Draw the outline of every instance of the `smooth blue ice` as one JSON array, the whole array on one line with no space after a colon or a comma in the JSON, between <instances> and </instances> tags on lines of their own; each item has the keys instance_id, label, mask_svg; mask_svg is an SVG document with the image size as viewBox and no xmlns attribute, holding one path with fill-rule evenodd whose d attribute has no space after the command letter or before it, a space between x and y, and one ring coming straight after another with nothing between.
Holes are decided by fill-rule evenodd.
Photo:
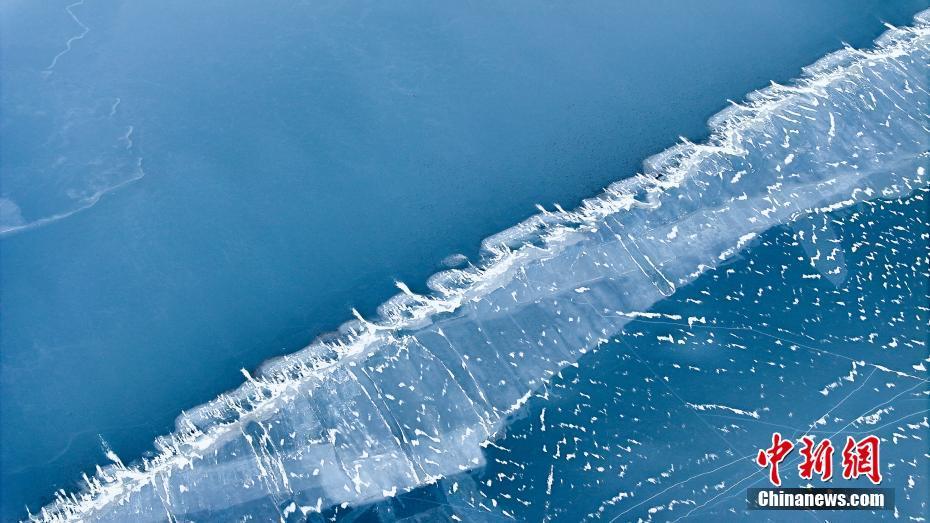
<instances>
[{"instance_id":1,"label":"smooth blue ice","mask_svg":"<svg viewBox=\"0 0 930 523\"><path fill-rule=\"evenodd\" d=\"M593 352L642 318L702 325L706 316L684 317L652 310L733 259L771 244L759 238L786 224L793 228L796 245L807 255L792 263L809 264L805 277L842 285L850 275L871 280L871 276L845 264L863 244L843 245L829 220L846 227L837 212L888 202L907 217L894 241L927 244L926 201L930 155L930 12L923 12L909 28L891 29L869 50L843 49L806 68L804 77L788 86L773 84L710 119L711 138L703 144L684 143L646 161L641 175L617 183L576 209L546 211L483 242L485 259L479 266L440 272L429 281L430 295L418 295L407 288L380 308L378 318L356 320L299 352L268 363L239 388L178 417L176 431L157 442L158 454L128 466L111 452L111 463L87 480L84 491L58 494L58 500L34 515L37 521L132 521L297 518L341 506L377 502L487 465L485 449L499 438L528 401ZM926 310L918 308L926 289L915 288L919 294L893 293L917 308L918 319L906 341L913 345L914 368L904 370L852 360L852 373L880 370L926 390ZM926 252L891 248L877 266L926 281ZM765 402L742 409L709 400L685 405L699 412L719 410L754 419L764 416ZM845 232L868 242L875 221L865 220ZM600 511L612 509L624 495L602 501ZM784 265L761 275L773 276L792 267ZM820 299L807 302L813 316ZM871 247L877 256L883 245L880 239ZM925 432L925 419L911 430ZM748 310L749 322L761 321Z\"/></svg>"}]
</instances>

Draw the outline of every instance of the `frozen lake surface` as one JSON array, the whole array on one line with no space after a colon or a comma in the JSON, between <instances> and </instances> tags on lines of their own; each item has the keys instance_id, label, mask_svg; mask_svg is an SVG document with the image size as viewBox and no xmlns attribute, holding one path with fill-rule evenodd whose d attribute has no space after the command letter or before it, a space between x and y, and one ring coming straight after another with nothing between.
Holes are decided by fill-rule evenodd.
<instances>
[{"instance_id":1,"label":"frozen lake surface","mask_svg":"<svg viewBox=\"0 0 930 523\"><path fill-rule=\"evenodd\" d=\"M2 178L2 517L25 517L25 505L41 519L190 520L354 518L615 519L742 516L744 489L766 479L751 458L771 434L880 434L900 510L927 517L927 485L928 27L910 19L926 3L834 2L788 9L711 2L699 12L654 2L579 8L482 5L469 11L431 4L404 13L376 6L292 5L274 11L185 4L110 6L79 2L68 6L13 4L3 7L4 91ZM703 124L707 116L774 78L785 81L839 44L855 44L806 68L803 79L757 92ZM427 277L465 252L474 264ZM301 346L353 315L358 319L296 353ZM912 29L890 31L873 45L883 20ZM614 180L605 194L578 204Z\"/></svg>"}]
</instances>

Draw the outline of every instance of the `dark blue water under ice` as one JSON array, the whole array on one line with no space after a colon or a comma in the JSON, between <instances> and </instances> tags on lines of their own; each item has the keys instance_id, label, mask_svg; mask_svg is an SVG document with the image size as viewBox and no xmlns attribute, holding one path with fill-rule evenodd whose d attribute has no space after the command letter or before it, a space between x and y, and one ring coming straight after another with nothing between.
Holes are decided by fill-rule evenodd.
<instances>
[{"instance_id":1,"label":"dark blue water under ice","mask_svg":"<svg viewBox=\"0 0 930 523\"><path fill-rule=\"evenodd\" d=\"M764 484L752 457L775 430L794 435L881 434L887 474L902 514L927 517L928 111L927 28L886 35L873 51L835 54L811 69L796 87L771 87L705 125L707 117L772 79L785 81L845 41L867 50L889 22L906 26L926 2L835 2L745 6L734 2L561 5L394 6L323 4L235 7L217 4L100 5L91 3L2 6L3 40L2 252L2 518L18 518L55 500L43 517L111 521L341 518L347 520L655 519L743 517L745 487ZM249 373L244 386L202 406L270 357L293 352L352 315L360 319L294 355ZM444 257L459 251L482 266L434 275ZM581 199L638 171L644 172L567 214ZM680 134L707 145L682 144L640 166L641 160L674 144ZM536 201L549 209L522 225L478 242L535 212ZM77 478L109 462L87 489Z\"/></svg>"}]
</instances>

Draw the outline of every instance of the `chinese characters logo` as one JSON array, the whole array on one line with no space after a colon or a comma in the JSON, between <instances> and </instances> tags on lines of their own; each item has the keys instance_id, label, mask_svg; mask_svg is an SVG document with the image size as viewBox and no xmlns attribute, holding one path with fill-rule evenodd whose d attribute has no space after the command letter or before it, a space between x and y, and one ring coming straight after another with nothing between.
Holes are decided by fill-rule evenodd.
<instances>
[{"instance_id":1,"label":"chinese characters logo","mask_svg":"<svg viewBox=\"0 0 930 523\"><path fill-rule=\"evenodd\" d=\"M872 435L857 440L848 435L842 451L842 475L844 479L855 479L864 475L874 484L879 484L882 478L880 468L880 441L876 436ZM822 481L829 481L833 475L833 462L834 446L828 437L816 444L812 438L805 436L800 439L801 447L799 451L804 460L797 466L800 478L811 480L816 473ZM761 468L769 467L769 481L776 486L781 486L781 478L779 466L795 447L795 443L789 440L783 439L780 433L776 432L772 436L772 445L768 448L759 450L755 461Z\"/></svg>"}]
</instances>

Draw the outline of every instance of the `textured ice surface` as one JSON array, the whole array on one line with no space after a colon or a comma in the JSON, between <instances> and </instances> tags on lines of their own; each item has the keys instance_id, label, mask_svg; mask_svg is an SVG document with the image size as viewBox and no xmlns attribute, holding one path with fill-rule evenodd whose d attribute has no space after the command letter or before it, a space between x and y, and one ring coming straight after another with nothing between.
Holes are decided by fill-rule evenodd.
<instances>
[{"instance_id":1,"label":"textured ice surface","mask_svg":"<svg viewBox=\"0 0 930 523\"><path fill-rule=\"evenodd\" d=\"M630 473L648 486L639 492L616 492L616 480L601 486L614 492L567 519L607 514L629 520L687 503L698 509L693 493L671 503L658 485L677 472L658 446L660 428L675 432L677 420L713 418L721 452L702 458L717 467L752 465L726 445L749 421L768 419L769 395L791 384L804 394L825 397L869 385L892 400L926 388L926 309L914 308L925 301L927 223L925 197L928 165L930 21L924 13L910 29L891 29L870 51L844 50L808 68L807 76L791 86L774 85L711 119L712 136L706 144L685 143L647 161L643 174L618 183L574 211L545 212L485 241L486 261L479 267L440 273L430 281L431 297L404 291L384 305L377 320L359 318L294 355L270 362L238 389L179 417L176 432L158 441L159 454L127 467L116 456L77 493L60 492L57 500L34 517L39 520L146 521L174 520L295 519L380 501L433 483L439 506L414 517L450 516L462 507L462 517L497 519L528 511L564 513L586 506L584 501L555 507L539 500L565 485L559 460L525 477L538 463L507 461L501 443L527 429L564 460L621 478ZM565 381L569 372L594 377L600 366L587 363L612 357L629 366L630 383L621 380L591 403L620 399L619 417L654 424L648 449L635 437L601 444L585 427L614 416L604 407L578 419L559 408L543 411L549 388L567 388L580 395L587 386ZM898 288L893 297L914 310L900 317L902 332L891 348L911 347L912 368L901 369L893 349L874 354L885 337L866 333L878 306L861 302L877 277ZM836 409L810 424L828 431L866 424L885 415L882 403L858 422ZM841 332L859 344L837 346L848 383L836 372L825 384L818 365ZM504 489L491 497L477 483L462 487L451 479L473 469L502 471L484 487ZM795 331L782 332L775 321L791 295L804 305ZM849 330L817 325L814 307L835 308L840 301ZM703 392L686 401L668 392L678 374L701 383ZM644 375L630 357L656 350L654 365L665 374ZM776 264L773 246L781 241L800 251ZM743 487L726 482L702 500L706 504ZM897 435L902 441L927 427L917 416ZM720 301L686 317L680 310L702 299ZM663 343L681 346L677 362L659 351ZM912 453L922 468L914 473L926 487L926 457ZM766 252L753 266L733 259ZM559 436L542 428L562 417ZM533 408L532 425L512 419ZM809 296L830 285L840 296ZM521 488L507 489L507 478L523 477ZM732 353L707 355L703 345ZM741 308L751 298L757 301L752 312ZM791 425L803 433L809 419ZM620 503L635 495L637 505Z\"/></svg>"},{"instance_id":2,"label":"textured ice surface","mask_svg":"<svg viewBox=\"0 0 930 523\"><path fill-rule=\"evenodd\" d=\"M319 522L335 516L339 521L505 521L746 521L798 521L798 512L746 512L745 488L770 486L767 471L754 464L755 452L770 442L773 430L792 440L806 435L842 444L847 436L877 435L881 440L883 487L895 489L895 512L806 513L800 520L829 521L919 520L928 516L928 449L927 316L930 195L925 188L901 199L864 202L830 212L819 212L762 233L751 248L699 278L626 325L621 332L548 382L485 450L485 466L374 504L325 510ZM814 267L819 261L801 245L801 238L813 231L831 252L845 252L842 278L834 282ZM785 486L871 487L869 480L848 481L839 477L839 454L834 457L834 479L828 483L798 479L799 454L795 453L780 466Z\"/></svg>"}]
</instances>

